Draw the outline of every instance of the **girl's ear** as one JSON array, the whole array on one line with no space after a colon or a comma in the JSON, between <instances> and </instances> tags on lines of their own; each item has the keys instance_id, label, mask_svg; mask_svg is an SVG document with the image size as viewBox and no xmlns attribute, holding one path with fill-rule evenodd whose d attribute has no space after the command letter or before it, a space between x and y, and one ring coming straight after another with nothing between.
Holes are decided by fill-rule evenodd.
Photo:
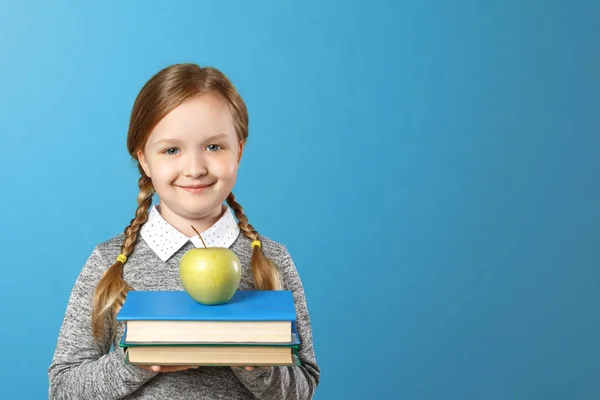
<instances>
[{"instance_id":1,"label":"girl's ear","mask_svg":"<svg viewBox=\"0 0 600 400\"><path fill-rule=\"evenodd\" d=\"M143 150L139 149L141 150L138 150L137 155L138 160L143 169L145 173L148 178L152 178L151 177L149 169Z\"/></svg>"},{"instance_id":2,"label":"girl's ear","mask_svg":"<svg viewBox=\"0 0 600 400\"><path fill-rule=\"evenodd\" d=\"M238 165L240 162L242 157L244 145L244 141L240 141L239 145L238 154Z\"/></svg>"}]
</instances>

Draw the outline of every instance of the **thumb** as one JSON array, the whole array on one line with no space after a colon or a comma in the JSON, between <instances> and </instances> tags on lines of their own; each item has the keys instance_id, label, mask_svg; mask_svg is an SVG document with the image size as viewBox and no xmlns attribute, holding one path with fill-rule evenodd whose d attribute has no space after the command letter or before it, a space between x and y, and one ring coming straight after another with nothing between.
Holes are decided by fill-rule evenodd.
<instances>
[{"instance_id":1,"label":"thumb","mask_svg":"<svg viewBox=\"0 0 600 400\"><path fill-rule=\"evenodd\" d=\"M152 371L157 372L159 372L161 368L161 367L156 365L151 367Z\"/></svg>"}]
</instances>

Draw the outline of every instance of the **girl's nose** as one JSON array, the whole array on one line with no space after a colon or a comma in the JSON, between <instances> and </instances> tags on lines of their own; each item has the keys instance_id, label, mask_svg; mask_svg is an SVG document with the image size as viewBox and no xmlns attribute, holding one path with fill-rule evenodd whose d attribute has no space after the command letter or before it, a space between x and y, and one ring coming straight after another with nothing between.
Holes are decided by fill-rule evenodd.
<instances>
[{"instance_id":1,"label":"girl's nose","mask_svg":"<svg viewBox=\"0 0 600 400\"><path fill-rule=\"evenodd\" d=\"M185 161L183 174L187 176L193 178L199 177L207 174L207 169L205 161L203 157L199 154L189 154Z\"/></svg>"}]
</instances>

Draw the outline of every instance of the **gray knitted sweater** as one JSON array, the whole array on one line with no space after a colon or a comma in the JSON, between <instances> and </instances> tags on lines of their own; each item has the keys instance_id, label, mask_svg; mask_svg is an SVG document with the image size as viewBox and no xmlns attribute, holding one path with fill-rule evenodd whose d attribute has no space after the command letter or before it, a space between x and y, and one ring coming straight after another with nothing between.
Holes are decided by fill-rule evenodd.
<instances>
[{"instance_id":1,"label":"gray knitted sweater","mask_svg":"<svg viewBox=\"0 0 600 400\"><path fill-rule=\"evenodd\" d=\"M110 332L106 332L106 339L99 344L94 343L91 331L92 298L97 283L104 272L114 261L119 253L124 238L122 234L96 246L81 271L72 290L58 337L57 346L49 370L49 399L212 399L311 399L320 379L320 370L315 358L310 321L301 280L285 246L265 237L260 237L265 255L275 262L280 271L283 289L292 291L296 306L298 332L301 343L299 347L300 366L259 368L249 371L240 368L222 367L205 367L177 372L152 372L124 363L124 353L115 341L111 350ZM195 246L189 241L164 263L139 235L134 250L124 266L124 279L136 290L182 290L178 272L179 261L185 252ZM250 264L252 242L241 233L230 248L237 254L242 264L241 290L253 290L254 286ZM119 322L117 328L117 341L123 335L124 324Z\"/></svg>"}]
</instances>

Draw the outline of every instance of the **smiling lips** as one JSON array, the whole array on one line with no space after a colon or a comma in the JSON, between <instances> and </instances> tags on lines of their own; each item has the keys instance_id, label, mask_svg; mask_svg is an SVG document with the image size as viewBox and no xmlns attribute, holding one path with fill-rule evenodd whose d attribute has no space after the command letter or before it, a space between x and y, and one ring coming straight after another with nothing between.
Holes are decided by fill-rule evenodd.
<instances>
[{"instance_id":1,"label":"smiling lips","mask_svg":"<svg viewBox=\"0 0 600 400\"><path fill-rule=\"evenodd\" d=\"M213 185L215 183L209 183L211 184L196 185L182 186L178 186L181 188L187 191L194 193L199 193L205 190Z\"/></svg>"}]
</instances>

